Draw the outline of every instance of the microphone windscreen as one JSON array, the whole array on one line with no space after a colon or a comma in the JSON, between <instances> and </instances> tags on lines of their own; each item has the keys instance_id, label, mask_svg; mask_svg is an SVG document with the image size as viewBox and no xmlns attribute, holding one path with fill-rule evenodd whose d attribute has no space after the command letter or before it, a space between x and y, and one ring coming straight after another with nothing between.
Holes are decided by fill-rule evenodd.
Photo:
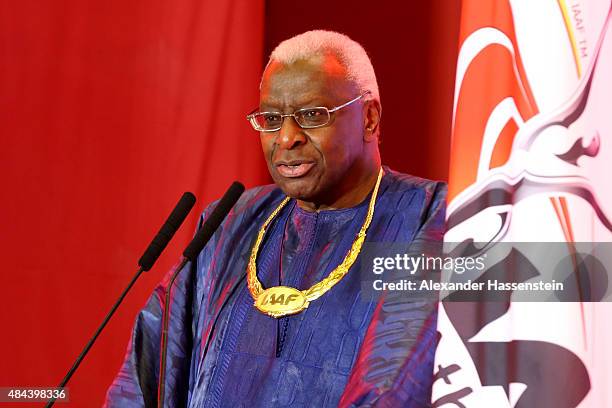
<instances>
[{"instance_id":1,"label":"microphone windscreen","mask_svg":"<svg viewBox=\"0 0 612 408\"><path fill-rule=\"evenodd\" d=\"M153 239L144 253L138 262L143 271L150 270L170 240L174 235L193 207L196 201L195 196L190 192L185 192L157 234Z\"/></svg>"},{"instance_id":2,"label":"microphone windscreen","mask_svg":"<svg viewBox=\"0 0 612 408\"><path fill-rule=\"evenodd\" d=\"M237 201L246 188L240 182L234 182L227 191L218 203L212 212L207 218L190 243L183 252L183 256L189 260L194 261L203 248Z\"/></svg>"}]
</instances>

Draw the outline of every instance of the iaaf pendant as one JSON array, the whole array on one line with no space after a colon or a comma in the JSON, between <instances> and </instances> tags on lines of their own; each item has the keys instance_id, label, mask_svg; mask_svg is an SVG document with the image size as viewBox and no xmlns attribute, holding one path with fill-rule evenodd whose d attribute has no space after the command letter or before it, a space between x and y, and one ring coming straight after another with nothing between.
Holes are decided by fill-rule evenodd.
<instances>
[{"instance_id":1,"label":"iaaf pendant","mask_svg":"<svg viewBox=\"0 0 612 408\"><path fill-rule=\"evenodd\" d=\"M304 294L295 288L283 286L276 286L264 290L257 298L255 302L255 306L259 311L272 317L277 318L298 313L306 309L309 303Z\"/></svg>"}]
</instances>

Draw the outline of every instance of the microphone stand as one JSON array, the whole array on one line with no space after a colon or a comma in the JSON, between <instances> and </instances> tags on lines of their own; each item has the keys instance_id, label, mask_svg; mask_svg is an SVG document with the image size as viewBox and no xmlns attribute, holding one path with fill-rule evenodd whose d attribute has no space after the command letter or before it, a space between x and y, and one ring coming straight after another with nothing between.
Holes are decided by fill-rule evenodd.
<instances>
[{"instance_id":1,"label":"microphone stand","mask_svg":"<svg viewBox=\"0 0 612 408\"><path fill-rule=\"evenodd\" d=\"M73 365L57 388L59 392L65 386L81 363L84 358L123 300L143 271L149 271L183 222L194 205L196 200L195 196L189 192L185 192L157 234L153 239L138 262L139 266L138 270L111 309L103 321L76 360ZM54 396L47 401L46 407L49 408L53 406L57 398Z\"/></svg>"},{"instance_id":2,"label":"microphone stand","mask_svg":"<svg viewBox=\"0 0 612 408\"><path fill-rule=\"evenodd\" d=\"M165 395L165 387L160 385L165 383L165 374L167 350L167 344L170 316L169 318L170 298L172 288L177 277L189 260L184 257L181 262L172 275L166 290L164 308L162 316L163 317L162 322L161 347L162 350L160 358L160 366L158 394L158 406L162 407Z\"/></svg>"},{"instance_id":3,"label":"microphone stand","mask_svg":"<svg viewBox=\"0 0 612 408\"><path fill-rule=\"evenodd\" d=\"M68 382L81 363L88 352L119 306L127 294L144 270L140 267L111 309L93 336L86 345L71 368L66 375L57 388L59 392ZM52 397L47 403L45 407L49 408L53 406L56 400L56 397Z\"/></svg>"},{"instance_id":4,"label":"microphone stand","mask_svg":"<svg viewBox=\"0 0 612 408\"><path fill-rule=\"evenodd\" d=\"M170 320L169 312L170 296L173 284L176 278L188 261L195 261L200 252L208 242L214 233L220 225L245 189L243 185L238 182L234 182L219 201L214 209L203 224L199 229L190 243L183 252L183 258L179 266L174 272L166 289L165 303L162 318L162 328L160 365L158 387L158 408L162 408L164 403L165 395L165 378L167 354L167 344L169 320Z\"/></svg>"}]
</instances>

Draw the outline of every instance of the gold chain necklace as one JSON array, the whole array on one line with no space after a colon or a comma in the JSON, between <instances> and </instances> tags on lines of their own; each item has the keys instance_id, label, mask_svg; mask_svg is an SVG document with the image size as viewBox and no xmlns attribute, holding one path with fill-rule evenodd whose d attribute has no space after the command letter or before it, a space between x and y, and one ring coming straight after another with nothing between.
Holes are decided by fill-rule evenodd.
<instances>
[{"instance_id":1,"label":"gold chain necklace","mask_svg":"<svg viewBox=\"0 0 612 408\"><path fill-rule=\"evenodd\" d=\"M257 270L256 259L267 228L271 222L282 209L291 200L287 196L270 215L259 230L257 238L251 253L247 269L247 277L248 289L255 302L255 307L263 313L275 318L296 314L306 309L310 302L318 298L328 291L346 275L359 254L366 237L366 233L373 217L374 208L383 172L381 167L370 201L367 214L364 222L350 249L343 260L326 278L307 289L302 291L292 287L284 286L277 286L264 289L257 276Z\"/></svg>"}]
</instances>

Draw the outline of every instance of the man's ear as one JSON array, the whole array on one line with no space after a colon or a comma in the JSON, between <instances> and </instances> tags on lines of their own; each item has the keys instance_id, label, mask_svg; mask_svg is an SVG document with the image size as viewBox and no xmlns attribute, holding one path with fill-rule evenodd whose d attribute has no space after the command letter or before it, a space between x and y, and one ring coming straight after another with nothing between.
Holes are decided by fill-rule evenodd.
<instances>
[{"instance_id":1,"label":"man's ear","mask_svg":"<svg viewBox=\"0 0 612 408\"><path fill-rule=\"evenodd\" d=\"M372 142L379 138L380 130L381 106L379 101L375 99L371 99L364 103L364 141L368 142Z\"/></svg>"}]
</instances>

